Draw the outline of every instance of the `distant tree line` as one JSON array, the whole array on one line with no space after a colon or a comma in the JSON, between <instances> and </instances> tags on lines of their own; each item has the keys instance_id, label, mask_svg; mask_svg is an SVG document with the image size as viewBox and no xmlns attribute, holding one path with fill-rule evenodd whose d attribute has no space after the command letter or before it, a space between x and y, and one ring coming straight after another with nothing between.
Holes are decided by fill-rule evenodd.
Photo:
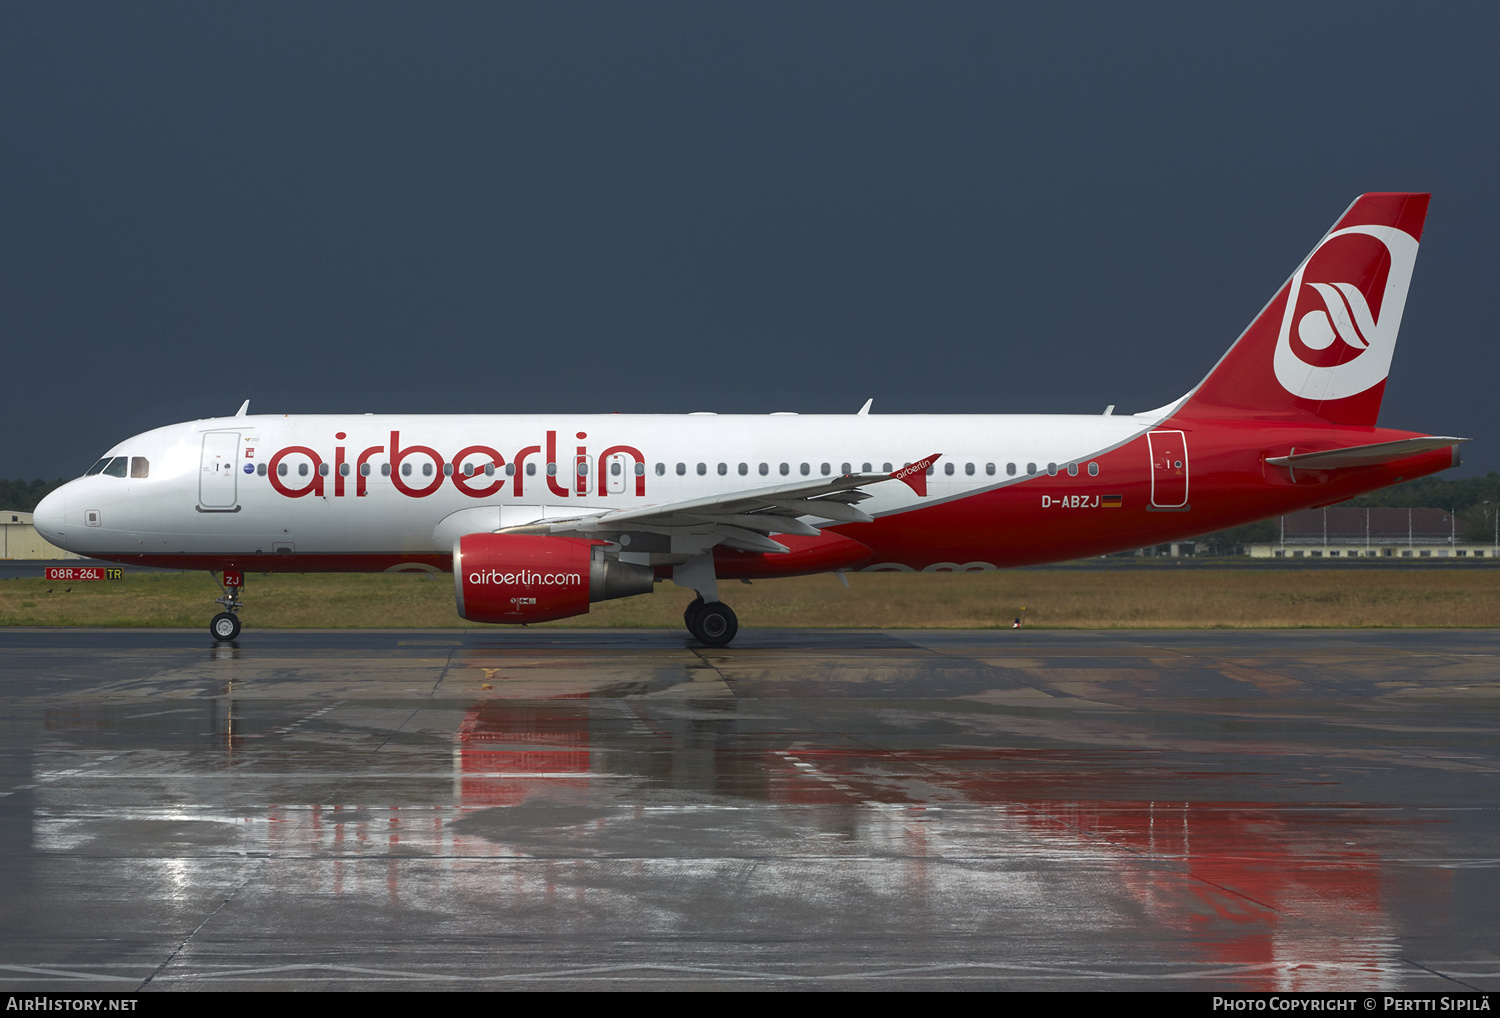
<instances>
[{"instance_id":1,"label":"distant tree line","mask_svg":"<svg viewBox=\"0 0 1500 1018\"><path fill-rule=\"evenodd\" d=\"M31 512L44 496L59 487L67 481L63 478L47 481L38 478L31 481L0 479L0 510Z\"/></svg>"},{"instance_id":2,"label":"distant tree line","mask_svg":"<svg viewBox=\"0 0 1500 1018\"><path fill-rule=\"evenodd\" d=\"M1340 503L1340 507L1363 508L1435 508L1454 512L1460 537L1463 541L1480 542L1494 539L1497 513L1500 509L1500 473L1493 471L1483 476L1453 480L1430 476L1383 489ZM1279 535L1278 516L1262 521L1205 535L1196 540L1201 554L1239 554L1246 545L1275 541Z\"/></svg>"}]
</instances>

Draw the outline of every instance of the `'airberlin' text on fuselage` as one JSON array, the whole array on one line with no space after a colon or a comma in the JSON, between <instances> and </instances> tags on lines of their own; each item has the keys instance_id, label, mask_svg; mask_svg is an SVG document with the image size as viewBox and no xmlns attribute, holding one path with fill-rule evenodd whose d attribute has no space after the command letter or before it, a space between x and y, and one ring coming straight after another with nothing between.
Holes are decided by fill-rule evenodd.
<instances>
[{"instance_id":1,"label":"'airberlin' text on fuselage","mask_svg":"<svg viewBox=\"0 0 1500 1018\"><path fill-rule=\"evenodd\" d=\"M482 444L467 445L449 459L432 447L418 444L402 445L399 431L390 431L388 444L365 447L351 460L344 445L336 446L331 464L308 446L290 446L277 450L268 460L266 474L274 490L286 497L320 496L344 497L351 486L354 497L365 497L374 474L407 497L421 498L436 494L446 481L471 498L489 498L499 495L507 481L514 483L510 495L523 498L526 486L544 483L551 497L587 496L595 479L597 496L609 495L611 476L615 478L615 494L646 495L645 457L635 446L612 445L593 458L582 443L588 434L578 431L575 453L560 464L557 454L557 431L546 431L544 467L536 470L544 448L538 444L521 448L509 462L496 448ZM299 472L296 487L285 482L283 461L290 456L304 457L311 463L304 482ZM371 457L383 457L382 470L371 470ZM413 462L426 467L418 477ZM347 435L341 431L333 437L342 442Z\"/></svg>"}]
</instances>

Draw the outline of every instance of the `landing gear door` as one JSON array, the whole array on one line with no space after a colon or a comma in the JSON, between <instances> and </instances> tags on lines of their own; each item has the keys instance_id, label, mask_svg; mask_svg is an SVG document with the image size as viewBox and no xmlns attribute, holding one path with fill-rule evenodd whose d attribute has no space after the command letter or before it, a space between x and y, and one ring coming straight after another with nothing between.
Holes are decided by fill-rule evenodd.
<instances>
[{"instance_id":1,"label":"landing gear door","mask_svg":"<svg viewBox=\"0 0 1500 1018\"><path fill-rule=\"evenodd\" d=\"M1151 459L1151 504L1154 509L1184 509L1188 507L1188 458L1185 441L1185 434L1181 431L1154 431L1147 434Z\"/></svg>"},{"instance_id":2,"label":"landing gear door","mask_svg":"<svg viewBox=\"0 0 1500 1018\"><path fill-rule=\"evenodd\" d=\"M236 432L211 432L204 435L200 465L199 506L200 511L234 511L237 507L237 472L239 465L240 434Z\"/></svg>"}]
</instances>

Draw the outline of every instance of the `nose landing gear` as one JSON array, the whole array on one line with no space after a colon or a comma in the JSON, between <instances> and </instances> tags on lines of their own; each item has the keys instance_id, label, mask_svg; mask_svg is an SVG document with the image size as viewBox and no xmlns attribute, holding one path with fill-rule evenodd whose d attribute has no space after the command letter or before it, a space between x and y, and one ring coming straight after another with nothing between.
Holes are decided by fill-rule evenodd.
<instances>
[{"instance_id":1,"label":"nose landing gear","mask_svg":"<svg viewBox=\"0 0 1500 1018\"><path fill-rule=\"evenodd\" d=\"M242 571L225 569L221 584L224 594L214 600L226 610L214 616L210 623L209 630L214 639L219 642L226 642L235 640L241 631L241 623L236 614L244 605L238 597L244 585L244 577ZM216 575L216 582L220 581Z\"/></svg>"}]
</instances>

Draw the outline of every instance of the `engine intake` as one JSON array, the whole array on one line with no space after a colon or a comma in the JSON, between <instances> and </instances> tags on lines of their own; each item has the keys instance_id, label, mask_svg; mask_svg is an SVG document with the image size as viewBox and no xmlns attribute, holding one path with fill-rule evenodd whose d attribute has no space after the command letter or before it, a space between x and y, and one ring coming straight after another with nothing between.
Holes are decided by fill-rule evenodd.
<instances>
[{"instance_id":1,"label":"engine intake","mask_svg":"<svg viewBox=\"0 0 1500 1018\"><path fill-rule=\"evenodd\" d=\"M623 563L605 556L605 542L563 537L483 533L461 536L453 546L453 567L458 615L467 620L490 623L532 623L586 614L592 602L652 592L655 572L648 566Z\"/></svg>"}]
</instances>

